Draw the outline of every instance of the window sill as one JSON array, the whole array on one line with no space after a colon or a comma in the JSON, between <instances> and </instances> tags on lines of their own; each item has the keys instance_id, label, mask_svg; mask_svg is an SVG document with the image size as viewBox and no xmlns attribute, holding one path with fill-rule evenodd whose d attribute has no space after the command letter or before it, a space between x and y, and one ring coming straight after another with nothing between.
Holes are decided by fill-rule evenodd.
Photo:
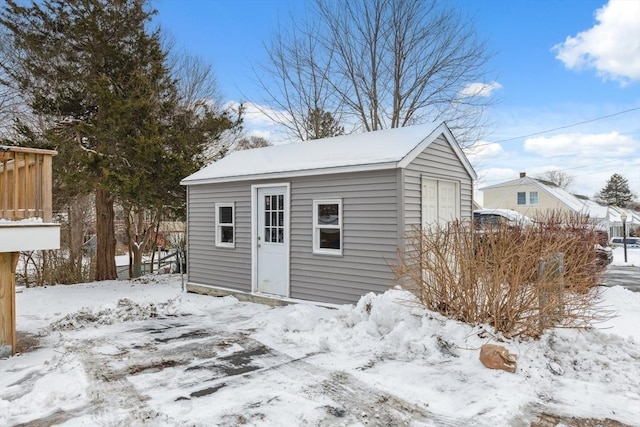
<instances>
[{"instance_id":1,"label":"window sill","mask_svg":"<svg viewBox=\"0 0 640 427\"><path fill-rule=\"evenodd\" d=\"M214 245L216 248L229 249L233 249L235 248L235 244L230 244L218 243Z\"/></svg>"},{"instance_id":2,"label":"window sill","mask_svg":"<svg viewBox=\"0 0 640 427\"><path fill-rule=\"evenodd\" d=\"M337 257L341 257L344 255L343 254L342 250L326 250L316 249L312 251L313 256L314 255L323 255Z\"/></svg>"}]
</instances>

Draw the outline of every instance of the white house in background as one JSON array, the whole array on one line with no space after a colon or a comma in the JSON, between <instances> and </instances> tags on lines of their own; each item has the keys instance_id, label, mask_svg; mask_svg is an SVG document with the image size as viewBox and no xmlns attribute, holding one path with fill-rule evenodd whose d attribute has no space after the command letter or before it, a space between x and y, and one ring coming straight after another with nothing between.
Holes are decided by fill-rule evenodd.
<instances>
[{"instance_id":1,"label":"white house in background","mask_svg":"<svg viewBox=\"0 0 640 427\"><path fill-rule=\"evenodd\" d=\"M60 245L60 229L58 224L52 223L52 157L58 153L54 151L16 147L0 146L0 357L13 354L16 346L15 323L16 319L15 300L15 270L20 251L58 249Z\"/></svg>"},{"instance_id":2,"label":"white house in background","mask_svg":"<svg viewBox=\"0 0 640 427\"><path fill-rule=\"evenodd\" d=\"M609 225L610 237L620 237L623 235L622 212L626 213L626 224L627 236L632 227L635 228L640 227L640 212L636 212L629 209L624 209L616 207L609 207L607 220Z\"/></svg>"},{"instance_id":3,"label":"white house in background","mask_svg":"<svg viewBox=\"0 0 640 427\"><path fill-rule=\"evenodd\" d=\"M577 196L550 182L544 180L528 177L525 172L521 172L519 178L490 186L481 188L484 196L484 209L510 209L535 219L544 218L551 211L567 213L573 213L589 217L592 222L608 230L609 237L617 237L622 235L621 208L605 206L581 196ZM627 215L627 227L633 227L640 226L640 214L625 208Z\"/></svg>"},{"instance_id":4,"label":"white house in background","mask_svg":"<svg viewBox=\"0 0 640 427\"><path fill-rule=\"evenodd\" d=\"M187 211L188 291L215 294L233 293L242 298L259 295L334 303L352 303L368 292L383 292L395 283L391 266L397 259L397 248L403 248L405 234L417 227L459 219L470 219L472 210L472 188L475 172L445 124L428 124L235 152L184 179L182 184L187 186Z\"/></svg>"}]
</instances>

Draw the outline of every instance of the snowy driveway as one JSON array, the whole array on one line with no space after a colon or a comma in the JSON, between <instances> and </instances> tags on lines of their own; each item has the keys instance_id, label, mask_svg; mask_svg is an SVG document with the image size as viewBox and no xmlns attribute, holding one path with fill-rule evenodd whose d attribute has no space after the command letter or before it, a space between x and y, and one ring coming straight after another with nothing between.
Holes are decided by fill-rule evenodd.
<instances>
[{"instance_id":1,"label":"snowy driveway","mask_svg":"<svg viewBox=\"0 0 640 427\"><path fill-rule=\"evenodd\" d=\"M602 425L636 425L640 415L640 367L640 349L637 336L626 338L640 312L640 296L618 287L607 289L608 302L624 308L617 324L609 325L623 336L601 331L555 330L536 342L506 341L502 343L518 355L518 369L515 374L485 369L478 359L479 345L499 339L481 325L473 327L446 319L417 307L406 292L394 290L381 295L367 295L356 305L331 309L305 304L275 308L236 300L181 293L176 279L151 279L150 283L122 281L23 290L18 296L18 330L39 336L40 347L0 362L0 426L86 426L103 425L126 426L441 426L550 425L541 414L548 413L561 417L564 426L580 425L580 419L614 420Z\"/></svg>"},{"instance_id":2,"label":"snowy driveway","mask_svg":"<svg viewBox=\"0 0 640 427\"><path fill-rule=\"evenodd\" d=\"M156 425L188 424L189 414L194 413L193 419L216 419L215 425L250 425L267 419L269 413L287 414L290 405L295 404L296 419L288 421L283 414L279 425L296 425L302 420L298 418L302 404L313 417L306 420L323 425L333 425L338 419L351 426L372 417L377 425L407 425L412 421L434 421L439 419L423 408L368 386L347 373L320 368L306 361L314 354L293 358L272 349L249 337L247 332L228 332L212 329L205 318L189 317L157 319L103 328L97 333L92 330L88 336L77 336L75 342L67 344L67 350L79 358L89 378L88 394L91 399L82 407L54 414L52 419L40 420L46 424L79 417L119 425L136 425L146 422ZM449 425L444 419L436 425ZM217 397L223 390L226 396Z\"/></svg>"},{"instance_id":3,"label":"snowy driveway","mask_svg":"<svg viewBox=\"0 0 640 427\"><path fill-rule=\"evenodd\" d=\"M640 267L636 266L609 266L607 269L603 277L603 286L622 286L631 291L636 292L640 292Z\"/></svg>"}]
</instances>

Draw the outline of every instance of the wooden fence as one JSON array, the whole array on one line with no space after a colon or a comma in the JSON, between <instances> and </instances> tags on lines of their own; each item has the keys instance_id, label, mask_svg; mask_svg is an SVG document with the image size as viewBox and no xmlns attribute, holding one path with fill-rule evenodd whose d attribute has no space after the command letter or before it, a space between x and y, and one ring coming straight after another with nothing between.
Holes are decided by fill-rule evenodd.
<instances>
[{"instance_id":1,"label":"wooden fence","mask_svg":"<svg viewBox=\"0 0 640 427\"><path fill-rule=\"evenodd\" d=\"M52 157L58 153L52 150L5 146L0 146L0 219L17 220L39 217L45 222L52 222Z\"/></svg>"}]
</instances>

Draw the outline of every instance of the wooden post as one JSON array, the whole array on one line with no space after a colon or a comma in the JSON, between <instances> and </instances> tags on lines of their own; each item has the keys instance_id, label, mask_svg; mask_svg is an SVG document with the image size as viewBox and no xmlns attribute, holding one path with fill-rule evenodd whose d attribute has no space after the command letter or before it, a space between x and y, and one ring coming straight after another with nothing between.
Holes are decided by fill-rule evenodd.
<instances>
[{"instance_id":1,"label":"wooden post","mask_svg":"<svg viewBox=\"0 0 640 427\"><path fill-rule=\"evenodd\" d=\"M561 321L563 313L563 300L564 284L563 280L564 268L564 253L558 253L551 256L547 259L541 259L538 268L538 283L541 288L539 291L539 299L540 321L542 329L555 325Z\"/></svg>"},{"instance_id":2,"label":"wooden post","mask_svg":"<svg viewBox=\"0 0 640 427\"><path fill-rule=\"evenodd\" d=\"M20 205L19 204L20 186L19 188L20 180L19 159L18 157L19 153L14 153L13 164L13 199L13 219L23 219L19 217L19 213L18 209Z\"/></svg>"},{"instance_id":3,"label":"wooden post","mask_svg":"<svg viewBox=\"0 0 640 427\"><path fill-rule=\"evenodd\" d=\"M49 223L52 221L52 209L53 205L52 198L52 156L44 156L43 160L42 183L42 198L43 220L44 222Z\"/></svg>"},{"instance_id":4,"label":"wooden post","mask_svg":"<svg viewBox=\"0 0 640 427\"><path fill-rule=\"evenodd\" d=\"M19 256L19 252L7 252L5 253L0 253L0 357L6 357L15 353L16 349L16 324L15 289L15 270Z\"/></svg>"}]
</instances>

